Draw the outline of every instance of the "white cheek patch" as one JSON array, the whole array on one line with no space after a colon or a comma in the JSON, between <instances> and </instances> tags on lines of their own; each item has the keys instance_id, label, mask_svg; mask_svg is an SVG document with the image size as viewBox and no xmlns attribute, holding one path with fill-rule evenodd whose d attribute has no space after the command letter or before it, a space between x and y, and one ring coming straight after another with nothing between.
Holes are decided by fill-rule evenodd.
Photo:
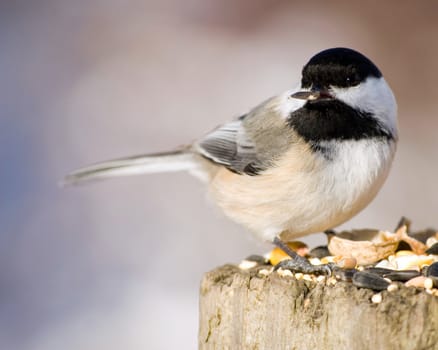
<instances>
[{"instance_id":1,"label":"white cheek patch","mask_svg":"<svg viewBox=\"0 0 438 350\"><path fill-rule=\"evenodd\" d=\"M397 106L395 98L390 88L384 79L385 78L368 77L366 81L354 87L346 88L340 88L332 87L331 90L337 99L356 109L373 114L374 117L378 119L381 124L387 128L397 138Z\"/></svg>"}]
</instances>

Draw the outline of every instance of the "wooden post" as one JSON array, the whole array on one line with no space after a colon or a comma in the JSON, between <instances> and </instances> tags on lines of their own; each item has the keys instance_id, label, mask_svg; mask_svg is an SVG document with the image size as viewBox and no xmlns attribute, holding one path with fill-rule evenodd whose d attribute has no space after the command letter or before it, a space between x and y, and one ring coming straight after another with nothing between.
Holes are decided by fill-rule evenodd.
<instances>
[{"instance_id":1,"label":"wooden post","mask_svg":"<svg viewBox=\"0 0 438 350\"><path fill-rule=\"evenodd\" d=\"M334 286L324 282L317 282L298 280L294 277L282 277L275 272L266 276L258 273L260 269L242 270L232 265L226 265L205 274L201 283L200 296L200 312L199 349L291 349L352 350L373 349L380 350L393 349L438 350L438 297L431 295L420 289L408 288L401 284L398 290L390 292L386 291L381 292L382 299L381 303L373 303L370 298L377 293L367 289L360 289L347 282L337 282Z\"/></svg>"}]
</instances>

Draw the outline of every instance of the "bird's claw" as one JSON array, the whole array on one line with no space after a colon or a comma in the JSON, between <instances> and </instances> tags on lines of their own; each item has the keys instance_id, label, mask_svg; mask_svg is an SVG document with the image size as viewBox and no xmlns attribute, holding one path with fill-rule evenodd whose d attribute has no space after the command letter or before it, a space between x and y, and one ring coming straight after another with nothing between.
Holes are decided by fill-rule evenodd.
<instances>
[{"instance_id":1,"label":"bird's claw","mask_svg":"<svg viewBox=\"0 0 438 350\"><path fill-rule=\"evenodd\" d=\"M294 259L287 259L280 262L274 267L274 272L280 268L292 271L293 272L298 272L308 274L322 275L331 276L333 268L332 264L313 265L306 259L300 256L300 259L292 258Z\"/></svg>"}]
</instances>

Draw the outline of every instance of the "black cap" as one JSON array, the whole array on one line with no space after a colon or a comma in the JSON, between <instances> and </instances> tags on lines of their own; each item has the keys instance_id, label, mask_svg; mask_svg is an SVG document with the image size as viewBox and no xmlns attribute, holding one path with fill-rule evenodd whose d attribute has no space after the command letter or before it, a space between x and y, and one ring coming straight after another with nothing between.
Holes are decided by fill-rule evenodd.
<instances>
[{"instance_id":1,"label":"black cap","mask_svg":"<svg viewBox=\"0 0 438 350\"><path fill-rule=\"evenodd\" d=\"M366 57L357 51L347 48L332 48L320 52L311 58L302 71L302 86L307 88L312 86L327 87L331 86L342 87L347 87L354 86L359 84L369 77L373 77L380 78L382 75L379 69Z\"/></svg>"}]
</instances>

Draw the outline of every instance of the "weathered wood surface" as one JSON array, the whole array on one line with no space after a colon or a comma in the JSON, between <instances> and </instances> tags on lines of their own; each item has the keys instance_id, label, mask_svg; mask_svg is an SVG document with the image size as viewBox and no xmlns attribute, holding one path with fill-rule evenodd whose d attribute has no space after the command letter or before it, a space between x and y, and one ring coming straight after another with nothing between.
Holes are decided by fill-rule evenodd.
<instances>
[{"instance_id":1,"label":"weathered wood surface","mask_svg":"<svg viewBox=\"0 0 438 350\"><path fill-rule=\"evenodd\" d=\"M200 314L199 349L296 349L349 350L376 349L380 350L393 349L438 350L438 297L428 294L422 290L402 286L395 292L382 292L382 303L376 304L371 302L371 298L375 292L367 289L360 289L347 282L339 282L335 285L298 280L293 277L282 277L275 273L265 276L258 274L258 267L245 272L234 265L226 265L205 274L201 284L200 297Z\"/></svg>"}]
</instances>

